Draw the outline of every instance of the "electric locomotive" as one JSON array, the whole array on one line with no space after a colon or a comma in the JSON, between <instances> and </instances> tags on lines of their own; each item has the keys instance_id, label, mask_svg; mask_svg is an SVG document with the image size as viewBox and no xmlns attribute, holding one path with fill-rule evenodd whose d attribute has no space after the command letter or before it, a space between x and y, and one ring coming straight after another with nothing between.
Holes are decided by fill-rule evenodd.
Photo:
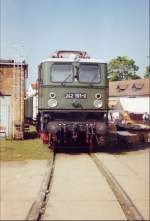
<instances>
[{"instance_id":1,"label":"electric locomotive","mask_svg":"<svg viewBox=\"0 0 150 221\"><path fill-rule=\"evenodd\" d=\"M107 69L107 64L101 60L90 58L86 52L82 51L55 51L51 57L42 61L38 68L38 105L37 128L38 132L43 140L44 143L49 143L52 148L58 145L65 145L69 144L82 145L80 144L103 146L106 142L108 118L108 92Z\"/></svg>"}]
</instances>

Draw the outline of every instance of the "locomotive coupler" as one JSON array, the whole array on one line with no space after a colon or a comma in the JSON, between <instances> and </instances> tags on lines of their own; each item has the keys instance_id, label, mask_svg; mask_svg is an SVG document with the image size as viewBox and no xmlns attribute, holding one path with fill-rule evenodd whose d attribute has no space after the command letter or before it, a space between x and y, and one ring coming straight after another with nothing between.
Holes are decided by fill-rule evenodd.
<instances>
[{"instance_id":1,"label":"locomotive coupler","mask_svg":"<svg viewBox=\"0 0 150 221\"><path fill-rule=\"evenodd\" d=\"M86 143L89 143L89 126L90 125L86 124Z\"/></svg>"},{"instance_id":2,"label":"locomotive coupler","mask_svg":"<svg viewBox=\"0 0 150 221\"><path fill-rule=\"evenodd\" d=\"M63 140L65 144L67 142L66 137L66 124L63 124Z\"/></svg>"},{"instance_id":3,"label":"locomotive coupler","mask_svg":"<svg viewBox=\"0 0 150 221\"><path fill-rule=\"evenodd\" d=\"M77 132L77 128L76 125L73 125L73 126L72 139L76 140L78 136Z\"/></svg>"}]
</instances>

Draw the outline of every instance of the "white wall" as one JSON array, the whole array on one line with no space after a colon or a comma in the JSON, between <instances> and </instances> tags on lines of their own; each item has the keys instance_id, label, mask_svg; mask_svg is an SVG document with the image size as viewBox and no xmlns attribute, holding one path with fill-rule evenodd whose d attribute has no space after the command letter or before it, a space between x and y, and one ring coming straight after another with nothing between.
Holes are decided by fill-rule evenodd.
<instances>
[{"instance_id":1,"label":"white wall","mask_svg":"<svg viewBox=\"0 0 150 221\"><path fill-rule=\"evenodd\" d=\"M144 96L140 97L119 97L121 98L117 97L110 97L110 100L118 100L119 98L120 104L121 105L123 110L126 111L132 112L135 113L141 113L148 112L149 114L150 108L150 98L147 96Z\"/></svg>"},{"instance_id":2,"label":"white wall","mask_svg":"<svg viewBox=\"0 0 150 221\"><path fill-rule=\"evenodd\" d=\"M31 85L30 84L28 91L27 90L27 95L28 97L32 96L36 93L36 89L33 89Z\"/></svg>"},{"instance_id":3,"label":"white wall","mask_svg":"<svg viewBox=\"0 0 150 221\"><path fill-rule=\"evenodd\" d=\"M36 120L36 118L38 110L38 97L39 96L35 95L33 97L33 120Z\"/></svg>"},{"instance_id":4,"label":"white wall","mask_svg":"<svg viewBox=\"0 0 150 221\"><path fill-rule=\"evenodd\" d=\"M3 127L7 137L11 137L12 135L13 130L12 125L12 111L11 100L11 96L0 96L0 127Z\"/></svg>"}]
</instances>

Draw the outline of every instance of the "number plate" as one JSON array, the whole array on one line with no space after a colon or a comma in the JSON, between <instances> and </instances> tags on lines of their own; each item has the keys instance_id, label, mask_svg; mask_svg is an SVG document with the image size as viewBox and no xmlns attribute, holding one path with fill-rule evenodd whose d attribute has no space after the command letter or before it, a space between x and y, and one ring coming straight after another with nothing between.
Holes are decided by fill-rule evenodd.
<instances>
[{"instance_id":1,"label":"number plate","mask_svg":"<svg viewBox=\"0 0 150 221\"><path fill-rule=\"evenodd\" d=\"M87 94L85 93L66 93L65 96L66 99L86 99L87 98Z\"/></svg>"}]
</instances>

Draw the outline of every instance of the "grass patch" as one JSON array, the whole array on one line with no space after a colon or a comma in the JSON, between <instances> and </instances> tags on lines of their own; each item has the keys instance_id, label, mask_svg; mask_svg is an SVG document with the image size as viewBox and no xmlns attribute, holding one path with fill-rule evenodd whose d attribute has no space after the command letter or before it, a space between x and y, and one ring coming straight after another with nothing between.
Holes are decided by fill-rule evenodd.
<instances>
[{"instance_id":1,"label":"grass patch","mask_svg":"<svg viewBox=\"0 0 150 221\"><path fill-rule=\"evenodd\" d=\"M35 159L40 160L49 159L50 157L50 151L48 147L48 145L44 144L43 143L41 139L37 138L32 139L29 138L25 140L0 140L0 160L3 161L23 160L28 159ZM32 127L31 129L31 133L35 132L34 131ZM30 132L29 133L30 135Z\"/></svg>"},{"instance_id":2,"label":"grass patch","mask_svg":"<svg viewBox=\"0 0 150 221\"><path fill-rule=\"evenodd\" d=\"M38 138L36 138L36 139L16 141L12 140L14 141L6 140L0 141L0 160L3 161L19 160L32 159L49 159L50 155L50 151L48 147L48 145L43 144L43 142Z\"/></svg>"}]
</instances>

